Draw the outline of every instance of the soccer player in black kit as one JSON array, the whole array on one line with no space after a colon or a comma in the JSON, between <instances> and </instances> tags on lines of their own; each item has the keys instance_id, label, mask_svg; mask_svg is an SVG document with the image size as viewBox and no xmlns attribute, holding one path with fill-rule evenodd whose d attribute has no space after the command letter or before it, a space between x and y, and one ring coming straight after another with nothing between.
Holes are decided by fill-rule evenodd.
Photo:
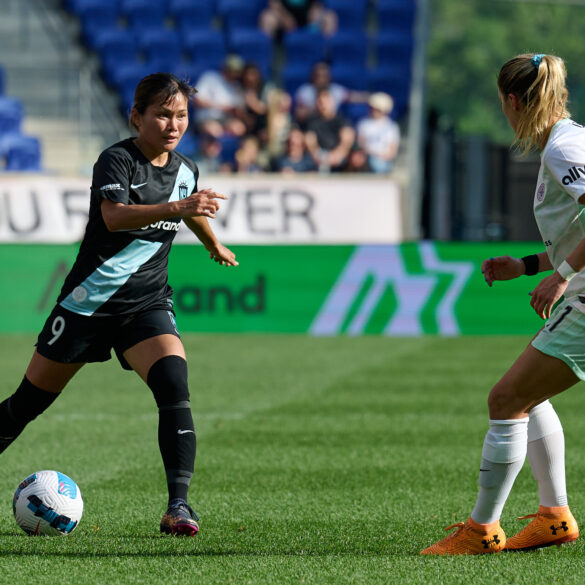
<instances>
[{"instance_id":1,"label":"soccer player in black kit","mask_svg":"<svg viewBox=\"0 0 585 585\"><path fill-rule=\"evenodd\" d=\"M93 169L89 219L76 261L64 284L54 309L40 334L24 378L15 393L0 404L0 453L12 443L28 423L49 407L72 377L85 363L107 361L113 348L123 368L136 371L152 390L159 412L158 441L166 473L169 496L168 507L161 521L160 532L192 536L199 531L198 518L186 500L194 467L196 439L190 407L185 352L175 324L171 289L167 281L168 254L181 220L193 231L215 261L225 266L238 266L234 254L218 242L206 218L214 218L221 199L227 198L210 190L197 190L198 171L194 163L174 150L188 126L188 104L194 89L171 74L157 73L143 78L137 86L130 121L138 137L124 140L103 151Z\"/></svg>"}]
</instances>

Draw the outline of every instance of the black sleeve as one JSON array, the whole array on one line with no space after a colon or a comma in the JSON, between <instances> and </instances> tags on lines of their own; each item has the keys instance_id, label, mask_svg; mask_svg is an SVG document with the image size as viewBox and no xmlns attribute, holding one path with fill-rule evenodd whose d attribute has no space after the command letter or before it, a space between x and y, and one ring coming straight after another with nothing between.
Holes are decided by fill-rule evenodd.
<instances>
[{"instance_id":1,"label":"black sleeve","mask_svg":"<svg viewBox=\"0 0 585 585\"><path fill-rule=\"evenodd\" d=\"M114 149L108 149L102 153L94 166L93 172L92 191L100 198L106 198L114 202L119 203L128 204L129 200L130 182L132 174L131 163L130 159Z\"/></svg>"}]
</instances>

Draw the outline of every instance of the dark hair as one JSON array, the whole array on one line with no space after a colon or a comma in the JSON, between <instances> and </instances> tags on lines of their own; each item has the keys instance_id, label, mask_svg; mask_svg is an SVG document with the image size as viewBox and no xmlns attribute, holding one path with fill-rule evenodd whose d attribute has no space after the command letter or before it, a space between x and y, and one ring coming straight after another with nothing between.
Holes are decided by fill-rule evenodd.
<instances>
[{"instance_id":1,"label":"dark hair","mask_svg":"<svg viewBox=\"0 0 585 585\"><path fill-rule=\"evenodd\" d=\"M134 96L133 109L137 111L139 114L143 114L149 106L155 103L162 105L167 103L180 93L188 100L197 90L186 81L183 81L174 75L169 73L154 73L143 78L137 85Z\"/></svg>"}]
</instances>

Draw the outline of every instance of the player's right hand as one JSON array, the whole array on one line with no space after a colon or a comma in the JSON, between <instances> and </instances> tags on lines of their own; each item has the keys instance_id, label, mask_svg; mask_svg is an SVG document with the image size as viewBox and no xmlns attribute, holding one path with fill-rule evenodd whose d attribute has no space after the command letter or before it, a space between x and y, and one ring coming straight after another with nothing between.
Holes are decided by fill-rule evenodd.
<instances>
[{"instance_id":1,"label":"player's right hand","mask_svg":"<svg viewBox=\"0 0 585 585\"><path fill-rule=\"evenodd\" d=\"M522 276L525 272L525 266L521 259L508 256L499 256L501 257L490 258L484 261L481 268L486 283L491 287L494 281L501 280L510 280Z\"/></svg>"},{"instance_id":2,"label":"player's right hand","mask_svg":"<svg viewBox=\"0 0 585 585\"><path fill-rule=\"evenodd\" d=\"M188 197L178 202L180 210L180 216L184 217L205 216L211 218L215 218L215 213L219 210L220 206L218 199L227 200L228 196L215 192L211 189L203 189L203 190L195 192Z\"/></svg>"}]
</instances>

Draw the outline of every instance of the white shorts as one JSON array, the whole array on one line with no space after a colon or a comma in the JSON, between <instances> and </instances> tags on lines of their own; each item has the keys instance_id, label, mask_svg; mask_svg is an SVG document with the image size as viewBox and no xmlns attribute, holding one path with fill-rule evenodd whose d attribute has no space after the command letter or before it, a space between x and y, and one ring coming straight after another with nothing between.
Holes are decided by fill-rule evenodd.
<instances>
[{"instance_id":1,"label":"white shorts","mask_svg":"<svg viewBox=\"0 0 585 585\"><path fill-rule=\"evenodd\" d=\"M545 324L543 328L531 342L533 347L546 354L559 359L566 363L579 379L585 380L585 315L582 311L578 299L568 299L559 303Z\"/></svg>"}]
</instances>

